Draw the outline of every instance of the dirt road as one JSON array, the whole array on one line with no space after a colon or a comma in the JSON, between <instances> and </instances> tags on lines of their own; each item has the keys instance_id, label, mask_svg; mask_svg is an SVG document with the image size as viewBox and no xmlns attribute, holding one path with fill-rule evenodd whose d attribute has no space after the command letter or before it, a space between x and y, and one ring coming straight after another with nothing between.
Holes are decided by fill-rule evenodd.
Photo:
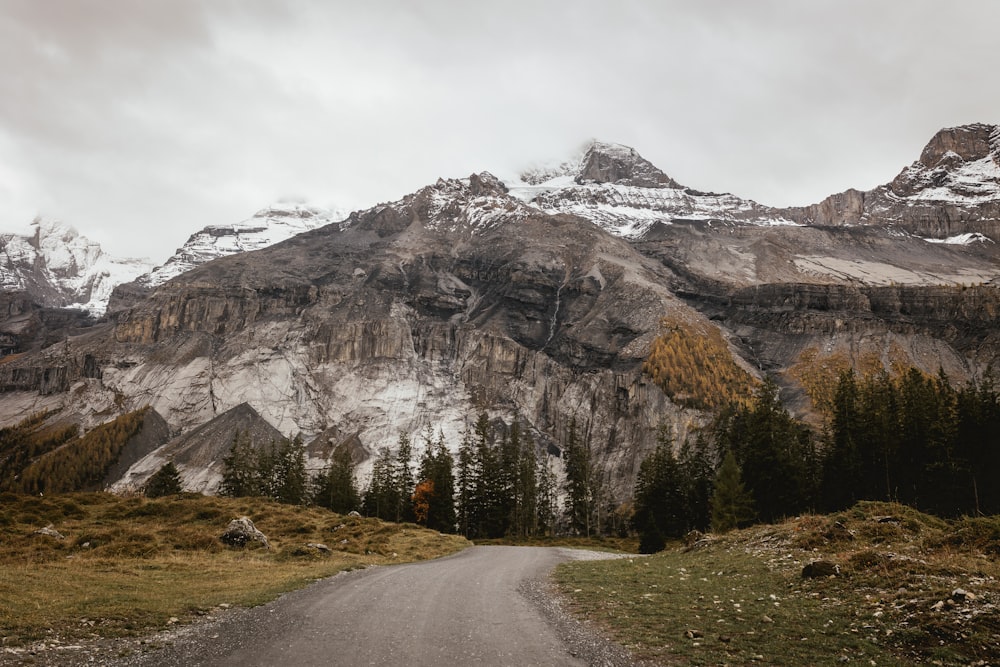
<instances>
[{"instance_id":1,"label":"dirt road","mask_svg":"<svg viewBox=\"0 0 1000 667\"><path fill-rule=\"evenodd\" d=\"M170 646L121 662L128 665L245 667L344 665L414 666L471 665L562 666L596 664L607 665L629 664L623 652L595 637L538 598L539 584L557 563L573 556L570 550L554 548L509 547L475 547L448 558L406 565L373 568L340 575L286 596L270 604L238 614L180 637Z\"/></svg>"}]
</instances>

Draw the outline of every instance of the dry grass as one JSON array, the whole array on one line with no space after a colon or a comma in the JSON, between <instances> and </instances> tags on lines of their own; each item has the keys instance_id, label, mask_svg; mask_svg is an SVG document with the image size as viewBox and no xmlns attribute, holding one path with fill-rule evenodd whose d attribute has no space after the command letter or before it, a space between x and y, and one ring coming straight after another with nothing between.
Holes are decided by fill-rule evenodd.
<instances>
[{"instance_id":1,"label":"dry grass","mask_svg":"<svg viewBox=\"0 0 1000 667\"><path fill-rule=\"evenodd\" d=\"M259 499L229 499L189 494L159 499L121 498L106 494L75 494L39 498L0 493L0 640L6 648L39 640L60 641L139 634L196 617L221 605L257 605L314 580L348 569L431 558L454 552L469 544L463 539L408 525L387 524L374 519L341 516L322 509L289 506ZM271 549L232 549L217 539L232 518L248 515L271 542ZM34 533L49 524L66 537L62 540ZM310 543L326 544L329 553L305 546Z\"/></svg>"},{"instance_id":2,"label":"dry grass","mask_svg":"<svg viewBox=\"0 0 1000 667\"><path fill-rule=\"evenodd\" d=\"M1000 518L968 519L949 523L896 504L862 503L848 511L829 516L803 516L775 526L759 526L702 541L689 548L679 546L653 557L616 561L567 563L557 569L557 577L576 611L598 622L638 656L657 663L704 665L728 664L813 665L856 664L903 665L989 665L1000 655L1000 563ZM814 579L801 577L804 564L821 558L839 564L842 576ZM949 602L958 587L975 597Z\"/></svg>"}]
</instances>

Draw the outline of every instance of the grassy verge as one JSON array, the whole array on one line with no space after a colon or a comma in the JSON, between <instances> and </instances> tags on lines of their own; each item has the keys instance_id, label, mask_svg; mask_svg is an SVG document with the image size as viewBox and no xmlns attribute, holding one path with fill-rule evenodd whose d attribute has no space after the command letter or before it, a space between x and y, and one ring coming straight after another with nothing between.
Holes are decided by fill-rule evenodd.
<instances>
[{"instance_id":1,"label":"grassy verge","mask_svg":"<svg viewBox=\"0 0 1000 667\"><path fill-rule=\"evenodd\" d=\"M0 640L4 647L19 646L40 640L65 643L88 638L136 635L190 619L223 605L254 606L322 577L355 568L438 557L468 547L466 540L409 525L386 524L374 519L341 516L321 509L287 506L260 499L232 499L187 495L151 500L139 498L125 499L106 494L74 494L42 498L0 494ZM217 539L231 519L246 515L268 536L272 548L233 549ZM65 539L34 533L49 524ZM325 544L329 551L308 547L310 543Z\"/></svg>"},{"instance_id":2,"label":"grassy verge","mask_svg":"<svg viewBox=\"0 0 1000 667\"><path fill-rule=\"evenodd\" d=\"M990 665L1000 653L1000 563L1000 518L945 522L898 505L866 502L838 515L800 517L775 526L760 526L674 548L654 556L613 561L573 562L559 566L555 576L575 612L593 619L640 658L656 663L703 665L838 665L842 664L911 665ZM813 579L801 576L804 564L821 559L840 565L840 575ZM954 596L956 588L972 595Z\"/></svg>"}]
</instances>

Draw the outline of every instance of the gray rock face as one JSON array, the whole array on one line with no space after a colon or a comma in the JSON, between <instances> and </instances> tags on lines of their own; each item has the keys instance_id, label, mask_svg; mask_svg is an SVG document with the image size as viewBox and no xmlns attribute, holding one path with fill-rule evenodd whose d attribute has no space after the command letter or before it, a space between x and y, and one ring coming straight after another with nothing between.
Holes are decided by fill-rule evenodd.
<instances>
[{"instance_id":1,"label":"gray rock face","mask_svg":"<svg viewBox=\"0 0 1000 667\"><path fill-rule=\"evenodd\" d=\"M645 159L634 149L617 144L594 142L585 154L579 171L575 179L578 184L589 182L627 185L648 188L682 188L679 184Z\"/></svg>"},{"instance_id":2,"label":"gray rock face","mask_svg":"<svg viewBox=\"0 0 1000 667\"><path fill-rule=\"evenodd\" d=\"M173 462L181 476L183 488L187 491L213 493L217 491L224 471L223 459L230 451L237 435L246 438L252 446L258 449L271 446L275 442L280 441L283 435L266 421L248 403L242 403L205 423L167 442L166 437L141 456L127 452L119 463L118 470L112 471L108 480L113 489L130 488L139 488L167 462ZM163 422L157 414L158 422ZM160 425L156 423L157 433Z\"/></svg>"},{"instance_id":3,"label":"gray rock face","mask_svg":"<svg viewBox=\"0 0 1000 667\"><path fill-rule=\"evenodd\" d=\"M123 395L125 408L150 403L182 437L244 402L285 436L301 434L307 443L328 431L355 439L369 456L383 445L394 445L400 430L416 435L427 425L442 429L453 447L480 410L508 421L518 414L543 445L557 446L571 420L603 455L612 487L625 496L645 448L652 446L660 419L691 424L641 372L642 361L665 313L703 323L704 318L669 292L670 270L644 257L631 246L576 217L544 215L509 196L498 180L482 173L463 181L443 181L395 203L353 215L346 227L324 227L251 254L234 255L199 267L159 287L146 301L113 309L113 320L96 328L93 336L49 347L29 366L63 374L62 387L78 387L78 404L101 406ZM178 439L134 465L124 480L136 483L171 458L181 471L187 489L211 490L221 455L204 444L186 446ZM94 357L101 378L85 382L79 369L83 355ZM3 368L8 373L30 364L26 358ZM203 486L197 486L191 471L204 467ZM232 436L212 439L228 445Z\"/></svg>"}]
</instances>

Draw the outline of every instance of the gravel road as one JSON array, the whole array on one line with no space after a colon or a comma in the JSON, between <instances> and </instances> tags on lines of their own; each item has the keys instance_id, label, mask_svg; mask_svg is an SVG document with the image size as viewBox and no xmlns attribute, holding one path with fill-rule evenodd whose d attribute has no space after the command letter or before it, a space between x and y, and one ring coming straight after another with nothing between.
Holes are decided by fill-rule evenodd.
<instances>
[{"instance_id":1,"label":"gravel road","mask_svg":"<svg viewBox=\"0 0 1000 667\"><path fill-rule=\"evenodd\" d=\"M566 616L547 590L546 577L558 562L574 558L601 558L609 555L558 548L477 546L447 558L399 566L377 567L338 575L254 609L232 611L215 620L187 628L166 640L166 645L113 663L122 667L223 666L337 665L422 666L463 665L572 666L586 665L631 666L627 653Z\"/></svg>"}]
</instances>

